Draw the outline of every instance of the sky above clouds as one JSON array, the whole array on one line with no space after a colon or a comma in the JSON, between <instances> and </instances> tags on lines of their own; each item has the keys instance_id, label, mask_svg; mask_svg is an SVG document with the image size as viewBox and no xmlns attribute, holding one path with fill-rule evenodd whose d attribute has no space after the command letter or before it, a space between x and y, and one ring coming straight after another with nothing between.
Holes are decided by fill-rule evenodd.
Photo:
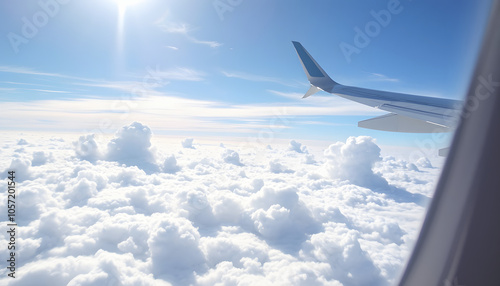
<instances>
[{"instance_id":1,"label":"sky above clouds","mask_svg":"<svg viewBox=\"0 0 500 286\"><path fill-rule=\"evenodd\" d=\"M209 0L205 1L115 0L28 0L21 5L14 1L0 1L0 102L2 109L0 116L0 179L5 179L7 170L15 170L18 187L18 279L6 279L6 267L0 268L0 284L15 285L237 285L390 285L396 282L415 241L443 162L436 150L448 146L451 135L390 133L358 128L356 122L380 115L384 112L320 92L306 99L300 99L310 86L290 41L300 41L331 77L342 84L414 94L461 99L465 93L487 17L489 1L321 1ZM2 232L0 244L7 245L7 232ZM0 227L6 226L5 216L0 217ZM0 205L0 214L6 214L6 205ZM358 38L359 31L370 36Z\"/></svg>"}]
</instances>

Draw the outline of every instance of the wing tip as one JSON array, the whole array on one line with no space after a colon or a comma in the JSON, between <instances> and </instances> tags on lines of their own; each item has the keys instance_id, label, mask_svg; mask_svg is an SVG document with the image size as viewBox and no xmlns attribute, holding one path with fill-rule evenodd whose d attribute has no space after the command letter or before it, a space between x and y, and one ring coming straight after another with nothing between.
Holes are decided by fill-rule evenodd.
<instances>
[{"instance_id":1,"label":"wing tip","mask_svg":"<svg viewBox=\"0 0 500 286\"><path fill-rule=\"evenodd\" d=\"M331 79L328 75L314 59L302 45L299 41L292 41L293 44L303 68L310 83L314 86L318 87L322 90L329 92L337 83Z\"/></svg>"}]
</instances>

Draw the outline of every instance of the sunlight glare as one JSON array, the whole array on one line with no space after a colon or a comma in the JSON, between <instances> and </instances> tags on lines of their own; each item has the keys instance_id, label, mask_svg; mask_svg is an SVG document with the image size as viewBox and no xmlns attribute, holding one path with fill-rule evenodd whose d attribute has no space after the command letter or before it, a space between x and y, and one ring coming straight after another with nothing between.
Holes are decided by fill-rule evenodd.
<instances>
[{"instance_id":1,"label":"sunlight glare","mask_svg":"<svg viewBox=\"0 0 500 286\"><path fill-rule=\"evenodd\" d=\"M145 0L113 0L117 5L118 9L118 13L117 34L117 66L120 71L123 67L124 62L123 56L124 34L124 25L126 11L128 7L142 2Z\"/></svg>"},{"instance_id":2,"label":"sunlight glare","mask_svg":"<svg viewBox=\"0 0 500 286\"><path fill-rule=\"evenodd\" d=\"M126 9L129 6L137 4L143 1L144 0L114 0L120 10Z\"/></svg>"}]
</instances>

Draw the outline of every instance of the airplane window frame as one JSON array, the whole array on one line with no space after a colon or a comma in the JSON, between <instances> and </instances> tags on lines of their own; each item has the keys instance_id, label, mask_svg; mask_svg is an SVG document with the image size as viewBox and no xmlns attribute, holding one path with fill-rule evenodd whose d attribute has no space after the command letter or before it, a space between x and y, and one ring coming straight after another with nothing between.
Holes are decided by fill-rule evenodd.
<instances>
[{"instance_id":1,"label":"airplane window frame","mask_svg":"<svg viewBox=\"0 0 500 286\"><path fill-rule=\"evenodd\" d=\"M493 1L492 7L478 60L471 81L460 120L432 201L430 205L418 239L410 259L401 277L399 285L403 286L418 285L500 285L500 274L497 269L500 264L500 209L497 205L500 201L500 194L497 187L500 183L500 179L495 169L500 159L500 134L496 123L500 121L500 89L498 80L500 73L500 1Z\"/></svg>"}]
</instances>

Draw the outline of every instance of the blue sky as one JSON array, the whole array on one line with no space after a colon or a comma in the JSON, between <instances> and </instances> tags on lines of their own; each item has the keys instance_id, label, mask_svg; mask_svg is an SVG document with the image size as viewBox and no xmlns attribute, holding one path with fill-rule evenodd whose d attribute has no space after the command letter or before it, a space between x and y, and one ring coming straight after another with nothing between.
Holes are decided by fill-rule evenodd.
<instances>
[{"instance_id":1,"label":"blue sky","mask_svg":"<svg viewBox=\"0 0 500 286\"><path fill-rule=\"evenodd\" d=\"M74 132L94 131L109 132L134 120L149 125L155 133L181 136L272 137L289 139L344 140L348 136L369 135L386 145L412 145L430 135L394 134L357 128L357 122L384 113L324 93L302 100L301 96L309 87L291 42L300 41L333 79L343 84L423 95L460 99L464 94L479 45L490 1L328 1L324 0L304 1L225 0L209 1L110 0L72 1L41 0L24 2L20 5L13 1L1 1L0 33L4 36L0 42L0 100L5 109L0 118L2 129ZM354 46L355 28L364 29L377 13L390 7L399 11L371 37L369 43L347 59L340 46L343 42ZM48 13L40 3L48 3Z\"/></svg>"}]
</instances>

